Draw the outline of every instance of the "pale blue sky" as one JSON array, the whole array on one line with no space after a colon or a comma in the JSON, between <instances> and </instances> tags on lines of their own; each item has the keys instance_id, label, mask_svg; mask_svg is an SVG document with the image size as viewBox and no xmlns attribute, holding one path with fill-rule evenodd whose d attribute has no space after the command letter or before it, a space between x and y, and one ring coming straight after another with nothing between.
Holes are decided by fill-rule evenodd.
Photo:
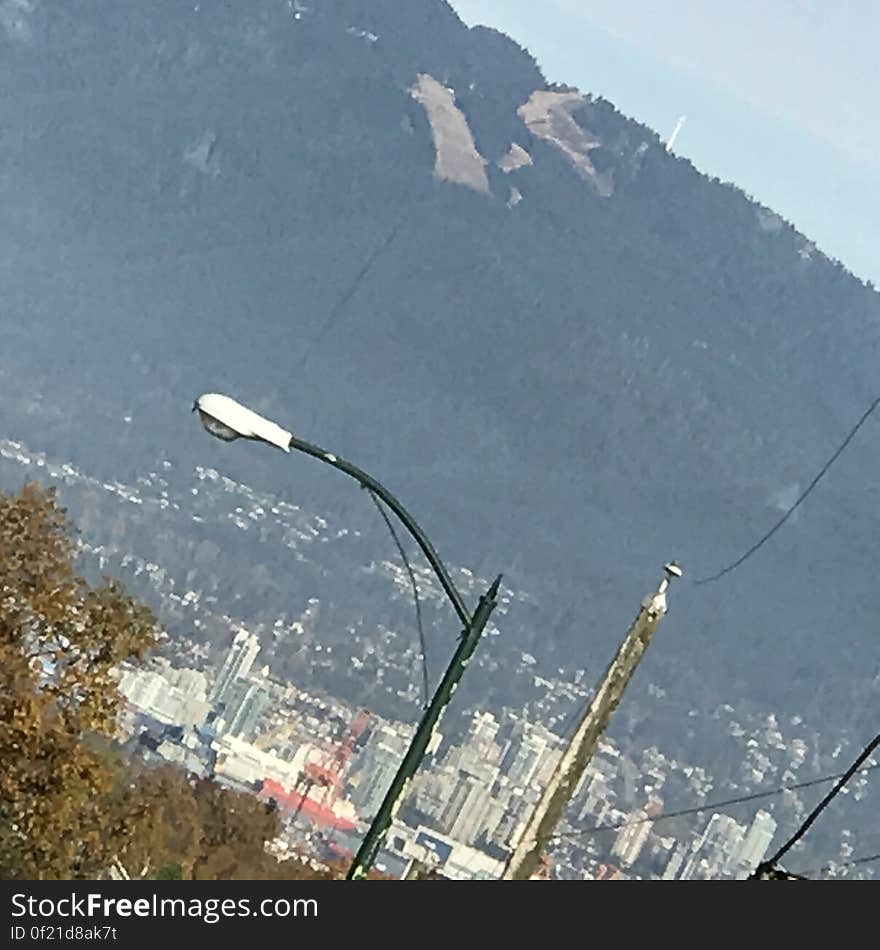
<instances>
[{"instance_id":1,"label":"pale blue sky","mask_svg":"<svg viewBox=\"0 0 880 950\"><path fill-rule=\"evenodd\" d=\"M880 92L880 1L864 0L670 0L450 0L467 24L484 23L506 32L535 54L548 79L568 83L611 100L620 110L668 137L679 115L688 116L674 148L707 174L733 181L758 200L780 212L831 256L839 259L857 275L880 286L880 129L876 117Z\"/></svg>"}]
</instances>

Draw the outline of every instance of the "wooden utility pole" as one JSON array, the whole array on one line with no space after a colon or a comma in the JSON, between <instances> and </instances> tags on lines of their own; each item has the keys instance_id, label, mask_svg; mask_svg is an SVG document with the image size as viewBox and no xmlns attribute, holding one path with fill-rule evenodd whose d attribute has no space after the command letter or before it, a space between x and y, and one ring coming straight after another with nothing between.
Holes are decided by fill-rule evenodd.
<instances>
[{"instance_id":1,"label":"wooden utility pole","mask_svg":"<svg viewBox=\"0 0 880 950\"><path fill-rule=\"evenodd\" d=\"M624 691L666 611L666 591L671 579L683 575L680 566L674 561L665 566L665 576L655 592L646 596L635 619L548 783L502 873L502 880L530 880L539 867L542 857L568 802L573 794Z\"/></svg>"}]
</instances>

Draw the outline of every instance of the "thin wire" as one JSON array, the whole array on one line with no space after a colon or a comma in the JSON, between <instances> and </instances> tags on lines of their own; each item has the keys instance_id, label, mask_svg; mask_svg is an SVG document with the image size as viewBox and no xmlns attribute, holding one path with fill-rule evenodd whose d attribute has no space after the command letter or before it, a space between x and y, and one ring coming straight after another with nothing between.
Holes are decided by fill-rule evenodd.
<instances>
[{"instance_id":1,"label":"thin wire","mask_svg":"<svg viewBox=\"0 0 880 950\"><path fill-rule=\"evenodd\" d=\"M716 581L738 567L761 548L785 523L818 484L834 463L845 450L862 426L880 404L880 397L874 400L837 449L815 477L792 505L774 525L771 529L736 560L715 574L707 577L695 580L694 583L700 585Z\"/></svg>"},{"instance_id":2,"label":"thin wire","mask_svg":"<svg viewBox=\"0 0 880 950\"><path fill-rule=\"evenodd\" d=\"M353 298L358 289L380 256L392 243L401 229L403 221L399 220L393 226L384 239L376 245L354 277L348 288L331 310L311 345L313 346L321 342L332 325L347 305Z\"/></svg>"},{"instance_id":3,"label":"thin wire","mask_svg":"<svg viewBox=\"0 0 880 950\"><path fill-rule=\"evenodd\" d=\"M840 862L830 862L822 866L806 871L800 872L795 876L800 877L813 874L822 874L834 869L852 867L880 861L880 854L876 854Z\"/></svg>"},{"instance_id":4,"label":"thin wire","mask_svg":"<svg viewBox=\"0 0 880 950\"><path fill-rule=\"evenodd\" d=\"M853 772L852 768L846 772L834 774L732 798L704 804L679 810L662 812L656 816L628 820L614 825L601 825L557 835L553 840L571 839L606 831L616 831L647 822L654 822L696 814L712 809L721 808L753 801L790 791L800 790L850 776ZM880 768L880 763L855 770L865 773Z\"/></svg>"},{"instance_id":5,"label":"thin wire","mask_svg":"<svg viewBox=\"0 0 880 950\"><path fill-rule=\"evenodd\" d=\"M781 868L768 869L769 873L777 875L783 879L806 880L811 880L810 875L821 875L833 870L858 866L880 861L880 854L875 854L845 861L833 862L801 872L791 872Z\"/></svg>"},{"instance_id":6,"label":"thin wire","mask_svg":"<svg viewBox=\"0 0 880 950\"><path fill-rule=\"evenodd\" d=\"M868 743L850 767L840 778L838 782L834 787L816 807L798 829L786 843L782 845L772 857L758 865L754 873L756 876L763 870L773 868L786 853L803 837L818 817L837 795L853 775L860 770L860 766L880 744L880 733Z\"/></svg>"},{"instance_id":7,"label":"thin wire","mask_svg":"<svg viewBox=\"0 0 880 950\"><path fill-rule=\"evenodd\" d=\"M880 854L877 854L869 856L865 856L857 859L853 859L845 862L839 862L835 864L830 864L825 866L820 870L824 871L829 870L833 867L847 867L860 865L875 862L880 860Z\"/></svg>"},{"instance_id":8,"label":"thin wire","mask_svg":"<svg viewBox=\"0 0 880 950\"><path fill-rule=\"evenodd\" d=\"M317 333L304 350L299 366L299 372L305 371L313 351L324 339L331 328L354 297L358 289L378 260L396 239L400 231L412 216L412 212L405 210L397 219L381 242L377 243L364 261L345 291L331 309ZM404 197L404 207L408 208L408 197L419 198L419 191ZM318 411L317 403L312 410L312 424L316 422Z\"/></svg>"},{"instance_id":9,"label":"thin wire","mask_svg":"<svg viewBox=\"0 0 880 950\"><path fill-rule=\"evenodd\" d=\"M362 486L368 493L381 515L395 543L410 579L413 593L422 663L423 687L423 709L427 708L429 701L429 680L426 653L426 641L424 633L420 600L417 581L404 548L396 531L386 511L379 498L367 486Z\"/></svg>"}]
</instances>

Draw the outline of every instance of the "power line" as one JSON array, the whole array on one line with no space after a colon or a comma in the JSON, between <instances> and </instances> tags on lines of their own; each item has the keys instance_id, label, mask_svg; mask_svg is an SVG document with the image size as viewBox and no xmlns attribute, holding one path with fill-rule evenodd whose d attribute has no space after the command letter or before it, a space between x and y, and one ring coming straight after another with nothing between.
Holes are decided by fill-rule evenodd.
<instances>
[{"instance_id":1,"label":"power line","mask_svg":"<svg viewBox=\"0 0 880 950\"><path fill-rule=\"evenodd\" d=\"M850 860L843 862L838 862L824 866L821 870L823 871L828 870L834 867L845 867L856 866L880 861L880 853L872 855Z\"/></svg>"},{"instance_id":2,"label":"power line","mask_svg":"<svg viewBox=\"0 0 880 950\"><path fill-rule=\"evenodd\" d=\"M331 310L312 343L312 347L320 343L334 322L353 298L359 287L383 252L392 244L404 223L404 218L394 223L394 224L383 240L376 245L366 259L343 294Z\"/></svg>"},{"instance_id":3,"label":"power line","mask_svg":"<svg viewBox=\"0 0 880 950\"><path fill-rule=\"evenodd\" d=\"M778 521L772 526L770 530L737 559L713 575L695 580L694 583L700 585L716 581L738 567L761 548L785 523L818 484L834 463L846 449L859 430L875 410L880 403L880 396L871 403L871 404L840 445L803 492Z\"/></svg>"},{"instance_id":4,"label":"power line","mask_svg":"<svg viewBox=\"0 0 880 950\"><path fill-rule=\"evenodd\" d=\"M416 187L403 197L401 203L402 209L383 238L374 245L340 297L333 306L304 353L301 368L305 367L313 349L322 342L333 325L354 297L363 282L379 259L394 242L402 229L414 217L414 208L429 194L424 187Z\"/></svg>"},{"instance_id":5,"label":"power line","mask_svg":"<svg viewBox=\"0 0 880 950\"><path fill-rule=\"evenodd\" d=\"M753 873L752 878L775 867L781 859L806 833L819 816L839 793L853 775L860 770L860 766L880 744L880 733L869 742L846 772L841 775L836 785L814 809L788 841L779 848L773 856L760 864Z\"/></svg>"},{"instance_id":6,"label":"power line","mask_svg":"<svg viewBox=\"0 0 880 950\"><path fill-rule=\"evenodd\" d=\"M812 869L799 872L791 872L779 867L768 868L765 872L769 880L811 880L810 875L820 875L833 870L864 865L880 861L880 854L874 854L844 861L830 862Z\"/></svg>"},{"instance_id":7,"label":"power line","mask_svg":"<svg viewBox=\"0 0 880 950\"><path fill-rule=\"evenodd\" d=\"M560 833L553 841L576 838L607 831L616 831L647 822L654 822L696 814L712 809L721 808L753 801L790 791L794 791L815 786L852 775L852 768L846 772L834 774L744 795L678 810L662 812L655 816L632 819L612 825L599 825L571 832ZM865 773L880 768L880 762L857 770Z\"/></svg>"},{"instance_id":8,"label":"power line","mask_svg":"<svg viewBox=\"0 0 880 950\"><path fill-rule=\"evenodd\" d=\"M880 861L880 854L875 854L839 862L831 862L816 868L798 873L798 877L812 875L822 874L838 868L845 868L863 865Z\"/></svg>"},{"instance_id":9,"label":"power line","mask_svg":"<svg viewBox=\"0 0 880 950\"><path fill-rule=\"evenodd\" d=\"M427 707L429 700L429 681L426 652L426 641L424 633L420 600L417 581L404 548L396 531L384 507L374 493L365 486L361 486L367 491L382 517L395 543L409 577L412 588L415 608L422 665L423 687L423 709Z\"/></svg>"}]
</instances>

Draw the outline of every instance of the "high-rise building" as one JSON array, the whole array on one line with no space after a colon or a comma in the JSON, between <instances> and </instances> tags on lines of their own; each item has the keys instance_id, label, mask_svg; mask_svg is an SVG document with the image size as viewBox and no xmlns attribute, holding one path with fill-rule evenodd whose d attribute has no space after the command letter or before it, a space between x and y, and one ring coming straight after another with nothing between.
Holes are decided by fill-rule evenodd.
<instances>
[{"instance_id":1,"label":"high-rise building","mask_svg":"<svg viewBox=\"0 0 880 950\"><path fill-rule=\"evenodd\" d=\"M501 759L502 751L496 739L500 726L491 713L476 713L463 743L449 749L443 761L445 766L454 774L459 771L475 776L479 776L486 785L491 785L498 773L498 764Z\"/></svg>"},{"instance_id":2,"label":"high-rise building","mask_svg":"<svg viewBox=\"0 0 880 950\"><path fill-rule=\"evenodd\" d=\"M411 786L412 794L412 803L426 819L433 821L439 820L447 798L449 789L453 783L448 777L454 771L443 765L439 765L428 770L424 770L416 775Z\"/></svg>"},{"instance_id":3,"label":"high-rise building","mask_svg":"<svg viewBox=\"0 0 880 950\"><path fill-rule=\"evenodd\" d=\"M478 712L474 714L469 732L468 741L475 744L484 743L494 743L498 733L500 725L493 715L487 712L483 713Z\"/></svg>"},{"instance_id":4,"label":"high-rise building","mask_svg":"<svg viewBox=\"0 0 880 950\"><path fill-rule=\"evenodd\" d=\"M726 876L729 872L731 859L735 856L742 843L746 829L729 816L715 812L711 818L703 834L681 874L681 879L716 879Z\"/></svg>"},{"instance_id":5,"label":"high-rise building","mask_svg":"<svg viewBox=\"0 0 880 950\"><path fill-rule=\"evenodd\" d=\"M365 746L358 756L355 772L355 779L350 797L362 818L371 819L379 808L390 786L404 756L413 731L406 727L395 727L388 724L382 724L373 728Z\"/></svg>"},{"instance_id":6,"label":"high-rise building","mask_svg":"<svg viewBox=\"0 0 880 950\"><path fill-rule=\"evenodd\" d=\"M491 805L490 791L482 780L476 776L460 773L459 779L450 798L448 805L441 816L441 822L448 829L448 833L452 838L465 844L472 844L484 828Z\"/></svg>"},{"instance_id":7,"label":"high-rise building","mask_svg":"<svg viewBox=\"0 0 880 950\"><path fill-rule=\"evenodd\" d=\"M675 880L678 876L685 862L688 850L685 844L679 843L675 848L665 868L661 877L662 880Z\"/></svg>"},{"instance_id":8,"label":"high-rise building","mask_svg":"<svg viewBox=\"0 0 880 950\"><path fill-rule=\"evenodd\" d=\"M226 693L228 704L224 713L228 733L248 740L252 738L259 720L269 701L269 693L264 683L257 681L239 679L231 684Z\"/></svg>"},{"instance_id":9,"label":"high-rise building","mask_svg":"<svg viewBox=\"0 0 880 950\"><path fill-rule=\"evenodd\" d=\"M547 742L542 736L532 735L525 735L509 757L506 771L510 781L515 784L524 787L529 785L535 777L547 748Z\"/></svg>"},{"instance_id":10,"label":"high-rise building","mask_svg":"<svg viewBox=\"0 0 880 950\"><path fill-rule=\"evenodd\" d=\"M649 817L648 809L633 811L627 818L624 827L619 831L611 850L612 854L619 857L622 865L628 867L635 863L649 837L653 824Z\"/></svg>"},{"instance_id":11,"label":"high-rise building","mask_svg":"<svg viewBox=\"0 0 880 950\"><path fill-rule=\"evenodd\" d=\"M768 812L761 810L756 815L731 863L731 867L737 879L746 879L764 858L771 843L777 826L776 822Z\"/></svg>"},{"instance_id":12,"label":"high-rise building","mask_svg":"<svg viewBox=\"0 0 880 950\"><path fill-rule=\"evenodd\" d=\"M205 701L209 690L207 677L202 671L186 668L168 668L164 675L170 684L184 694L194 700Z\"/></svg>"},{"instance_id":13,"label":"high-rise building","mask_svg":"<svg viewBox=\"0 0 880 950\"><path fill-rule=\"evenodd\" d=\"M368 820L373 818L381 805L400 764L400 755L392 746L380 745L372 749L364 758L363 769L358 782L352 790L350 797L360 816Z\"/></svg>"},{"instance_id":14,"label":"high-rise building","mask_svg":"<svg viewBox=\"0 0 880 950\"><path fill-rule=\"evenodd\" d=\"M197 689L193 694L175 684L182 683L186 685L194 681L197 686L199 682L197 671L175 669L161 659L150 669L128 669L123 672L119 685L120 691L132 705L138 707L149 715L165 723L187 726L194 725L203 721L209 706L204 700L204 693ZM185 674L196 674L192 678Z\"/></svg>"},{"instance_id":15,"label":"high-rise building","mask_svg":"<svg viewBox=\"0 0 880 950\"><path fill-rule=\"evenodd\" d=\"M131 669L125 671L119 683L120 692L135 706L145 709L149 709L154 706L161 695L168 690L168 683L160 673L150 670Z\"/></svg>"},{"instance_id":16,"label":"high-rise building","mask_svg":"<svg viewBox=\"0 0 880 950\"><path fill-rule=\"evenodd\" d=\"M242 628L236 634L229 652L213 685L210 695L211 700L216 702L224 700L229 689L236 680L247 677L250 672L260 648L259 639Z\"/></svg>"},{"instance_id":17,"label":"high-rise building","mask_svg":"<svg viewBox=\"0 0 880 950\"><path fill-rule=\"evenodd\" d=\"M505 809L500 819L494 827L487 828L489 841L497 846L508 849L514 846L518 842L528 817L535 803L535 795L524 794L523 790L517 790L504 798L503 802Z\"/></svg>"},{"instance_id":18,"label":"high-rise building","mask_svg":"<svg viewBox=\"0 0 880 950\"><path fill-rule=\"evenodd\" d=\"M497 845L503 846L505 841L504 834L509 826L508 809L508 802L493 796L487 796L487 804L480 828L475 835L475 839L482 839L487 843Z\"/></svg>"},{"instance_id":19,"label":"high-rise building","mask_svg":"<svg viewBox=\"0 0 880 950\"><path fill-rule=\"evenodd\" d=\"M535 775L532 780L532 784L537 786L543 788L550 782L562 756L563 750L558 747L549 747L542 756Z\"/></svg>"},{"instance_id":20,"label":"high-rise building","mask_svg":"<svg viewBox=\"0 0 880 950\"><path fill-rule=\"evenodd\" d=\"M514 727L508 744L505 749L501 763L501 767L512 784L524 787L535 785L543 788L549 780L561 754L561 741L560 737L539 723L531 723L521 719Z\"/></svg>"}]
</instances>

